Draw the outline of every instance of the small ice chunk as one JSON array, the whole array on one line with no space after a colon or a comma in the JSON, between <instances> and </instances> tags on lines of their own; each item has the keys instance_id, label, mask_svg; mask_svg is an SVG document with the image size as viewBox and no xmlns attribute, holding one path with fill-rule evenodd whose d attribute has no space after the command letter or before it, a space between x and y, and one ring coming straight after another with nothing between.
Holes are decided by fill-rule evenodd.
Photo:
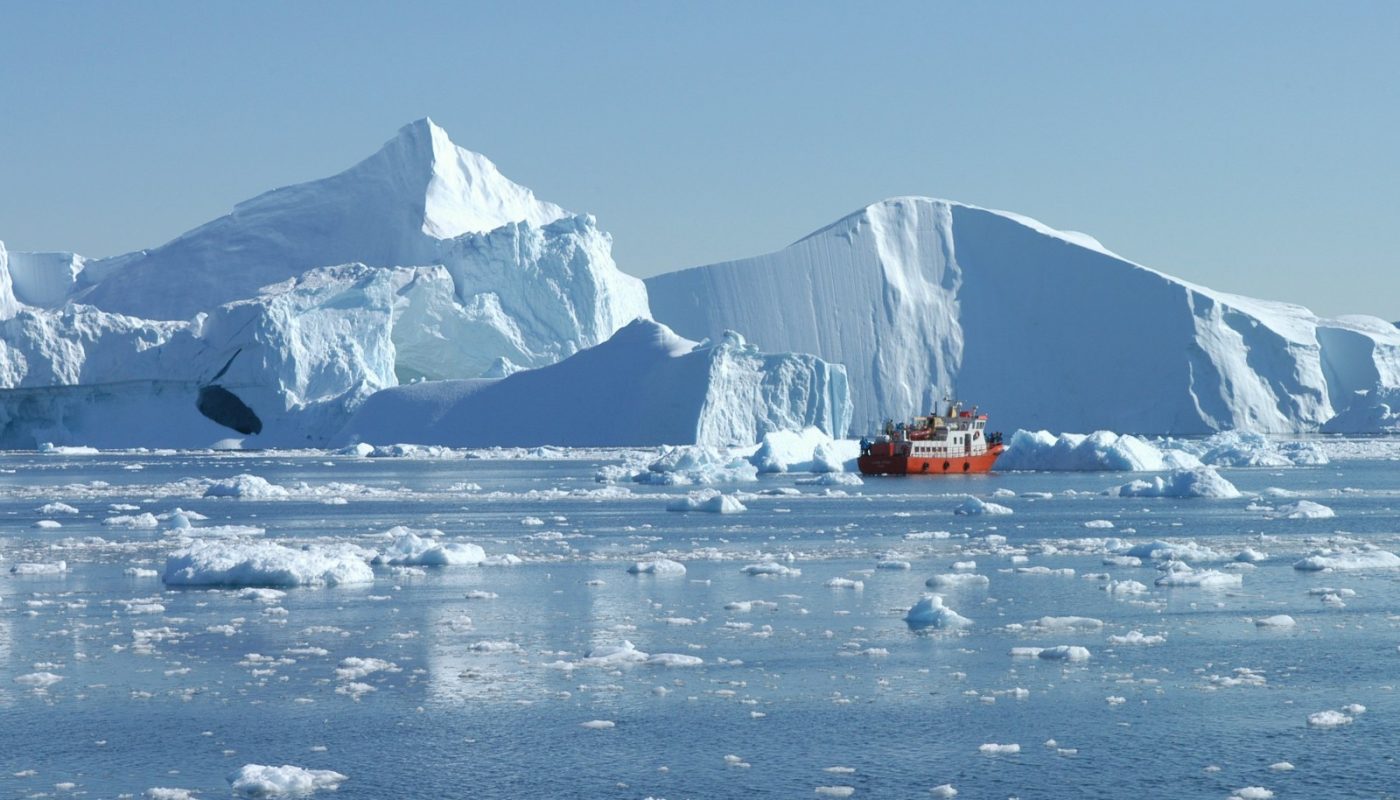
<instances>
[{"instance_id":1,"label":"small ice chunk","mask_svg":"<svg viewBox=\"0 0 1400 800\"><path fill-rule=\"evenodd\" d=\"M747 565L741 569L742 573L755 576L786 576L793 577L801 575L801 569L794 568L772 561L768 561Z\"/></svg>"},{"instance_id":2,"label":"small ice chunk","mask_svg":"<svg viewBox=\"0 0 1400 800\"><path fill-rule=\"evenodd\" d=\"M1294 618L1286 614L1281 614L1260 618L1254 618L1254 624L1259 627L1293 627L1296 623Z\"/></svg>"},{"instance_id":3,"label":"small ice chunk","mask_svg":"<svg viewBox=\"0 0 1400 800\"><path fill-rule=\"evenodd\" d=\"M991 755L997 755L1016 754L1020 752L1020 744L1015 744L985 743L979 746L979 752Z\"/></svg>"},{"instance_id":4,"label":"small ice chunk","mask_svg":"<svg viewBox=\"0 0 1400 800\"><path fill-rule=\"evenodd\" d=\"M606 730L616 728L616 722L609 720L591 720L582 723L578 726L591 730Z\"/></svg>"},{"instance_id":5,"label":"small ice chunk","mask_svg":"<svg viewBox=\"0 0 1400 800\"><path fill-rule=\"evenodd\" d=\"M690 493L687 497L676 500L667 505L667 511L686 512L704 512L725 514L747 511L746 507L734 495L726 495L714 490Z\"/></svg>"},{"instance_id":6,"label":"small ice chunk","mask_svg":"<svg viewBox=\"0 0 1400 800\"><path fill-rule=\"evenodd\" d=\"M225 480L211 482L203 494L204 497L225 497L256 500L277 499L286 499L290 494L286 488L270 483L260 476L244 473Z\"/></svg>"},{"instance_id":7,"label":"small ice chunk","mask_svg":"<svg viewBox=\"0 0 1400 800\"><path fill-rule=\"evenodd\" d=\"M686 567L680 562L665 558L658 558L636 562L626 570L631 574L640 575L645 574L659 576L680 576L686 574Z\"/></svg>"},{"instance_id":8,"label":"small ice chunk","mask_svg":"<svg viewBox=\"0 0 1400 800\"><path fill-rule=\"evenodd\" d=\"M961 629L972 624L971 620L959 614L954 610L944 605L942 596L937 594L927 594L906 612L905 621L911 628Z\"/></svg>"},{"instance_id":9,"label":"small ice chunk","mask_svg":"<svg viewBox=\"0 0 1400 800\"><path fill-rule=\"evenodd\" d=\"M1307 723L1310 727L1321 728L1334 728L1350 724L1354 721L1353 717L1336 710L1327 710L1308 714Z\"/></svg>"},{"instance_id":10,"label":"small ice chunk","mask_svg":"<svg viewBox=\"0 0 1400 800\"><path fill-rule=\"evenodd\" d=\"M286 794L290 795L307 794L323 789L333 790L348 777L332 770L310 770L290 765L277 767L248 763L229 776L228 780L234 792L249 797L260 797Z\"/></svg>"},{"instance_id":11,"label":"small ice chunk","mask_svg":"<svg viewBox=\"0 0 1400 800\"><path fill-rule=\"evenodd\" d=\"M965 500L953 509L953 514L963 516L992 515L1007 515L1013 513L1011 508L992 502L988 502L969 495Z\"/></svg>"}]
</instances>

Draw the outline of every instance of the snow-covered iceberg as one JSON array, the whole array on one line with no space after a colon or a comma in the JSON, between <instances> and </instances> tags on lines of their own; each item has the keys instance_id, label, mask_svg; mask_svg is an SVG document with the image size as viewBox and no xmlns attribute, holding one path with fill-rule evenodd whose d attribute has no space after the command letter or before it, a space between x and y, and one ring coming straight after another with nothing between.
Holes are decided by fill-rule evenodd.
<instances>
[{"instance_id":1,"label":"snow-covered iceberg","mask_svg":"<svg viewBox=\"0 0 1400 800\"><path fill-rule=\"evenodd\" d=\"M815 427L830 434L848 427L850 410L844 369L807 355L765 355L731 331L712 344L690 342L651 320L637 319L608 340L549 367L520 372L498 380L424 382L387 389L370 397L348 422L336 441L431 443L468 447L500 445L529 446L552 444L573 446L695 444L716 446L754 443L769 431Z\"/></svg>"},{"instance_id":2,"label":"snow-covered iceberg","mask_svg":"<svg viewBox=\"0 0 1400 800\"><path fill-rule=\"evenodd\" d=\"M1345 408L1357 390L1400 386L1400 329L1369 316L1322 320L1302 307L1226 294L1180 280L1121 258L1084 234L1057 231L1023 216L922 197L900 197L870 205L773 254L656 276L647 281L653 315L685 336L698 338L736 329L774 349L810 353L849 369L856 432L873 431L884 417L926 412L947 393L980 403L1002 424L1057 430L1111 430L1150 433L1201 433L1236 428L1275 432L1314 430Z\"/></svg>"},{"instance_id":3,"label":"snow-covered iceberg","mask_svg":"<svg viewBox=\"0 0 1400 800\"><path fill-rule=\"evenodd\" d=\"M71 254L0 254L0 446L31 447L41 441L127 446L202 446L233 435L257 436L256 445L320 444L340 427L349 411L374 392L409 380L470 378L547 365L606 340L629 321L649 314L643 282L619 271L611 258L611 241L590 216L573 215L505 179L485 157L458 148L429 119L410 124L368 160L335 177L269 192L161 247L94 261Z\"/></svg>"}]
</instances>

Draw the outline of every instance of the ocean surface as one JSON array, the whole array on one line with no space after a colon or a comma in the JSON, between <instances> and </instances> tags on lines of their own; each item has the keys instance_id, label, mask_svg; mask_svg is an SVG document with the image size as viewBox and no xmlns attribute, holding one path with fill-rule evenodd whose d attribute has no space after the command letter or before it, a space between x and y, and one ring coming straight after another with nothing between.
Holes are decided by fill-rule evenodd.
<instances>
[{"instance_id":1,"label":"ocean surface","mask_svg":"<svg viewBox=\"0 0 1400 800\"><path fill-rule=\"evenodd\" d=\"M1321 466L1219 470L1244 495L1237 499L1124 498L1103 494L1135 474L1051 472L866 480L860 485L810 485L811 475L773 475L717 487L748 509L730 514L667 511L692 488L599 481L600 469L618 459L607 452L517 454L511 458L367 458L319 453L0 454L0 798L141 797L160 787L203 798L231 796L229 775L246 764L291 765L345 775L331 798L673 798L923 797L948 784L963 798L1225 798L1251 786L1283 799L1400 797L1400 569L1301 571L1294 563L1321 548L1400 550L1400 461L1360 444ZM373 583L285 588L285 595L163 585L165 557L201 537L381 548L395 525L430 530L521 560L517 565L376 568ZM1137 567L1115 556L1154 540L1190 545L1190 567L1241 576L1237 587L1157 587L1164 558L1143 557ZM964 629L910 628L904 614L929 591L972 623ZM588 663L587 653L626 642L644 653L698 657L699 665ZM209 486L243 473L287 489L286 497L204 498ZM686 565L682 576L629 575L633 562L663 555ZM1012 655L1013 648L1085 647L1086 661ZM1288 519L1280 509L1303 498L1335 510L1333 518ZM929 590L925 580L952 572L985 575L987 583ZM1011 514L955 515L968 494L1009 507ZM752 576L744 566L774 561L801 574ZM1349 722L1320 728L1308 716L1331 709ZM1140 594L1105 591L1108 581L1139 581ZM174 510L192 512L193 528L178 528ZM909 561L910 570L875 568L879 561ZM1256 625L1281 614L1295 625Z\"/></svg>"}]
</instances>

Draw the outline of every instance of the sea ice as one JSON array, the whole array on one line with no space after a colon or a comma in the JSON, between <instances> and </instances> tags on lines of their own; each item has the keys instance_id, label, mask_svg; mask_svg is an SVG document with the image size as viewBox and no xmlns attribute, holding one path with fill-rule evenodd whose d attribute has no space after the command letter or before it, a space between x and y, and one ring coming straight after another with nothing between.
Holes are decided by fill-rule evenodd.
<instances>
[{"instance_id":1,"label":"sea ice","mask_svg":"<svg viewBox=\"0 0 1400 800\"><path fill-rule=\"evenodd\" d=\"M660 576L678 576L686 574L686 567L680 562L664 558L655 558L636 562L627 569L628 573L640 575L644 574Z\"/></svg>"},{"instance_id":2,"label":"sea ice","mask_svg":"<svg viewBox=\"0 0 1400 800\"><path fill-rule=\"evenodd\" d=\"M297 766L285 765L278 767L255 764L247 764L227 777L233 792L249 797L307 794L323 789L333 790L348 777L332 770L309 770Z\"/></svg>"},{"instance_id":3,"label":"sea ice","mask_svg":"<svg viewBox=\"0 0 1400 800\"><path fill-rule=\"evenodd\" d=\"M709 491L692 493L686 497L670 502L666 507L668 511L691 512L695 511L726 514L741 512L748 509L733 495L726 495L714 490Z\"/></svg>"},{"instance_id":4,"label":"sea ice","mask_svg":"<svg viewBox=\"0 0 1400 800\"><path fill-rule=\"evenodd\" d=\"M943 596L936 594L926 594L905 614L905 620L908 625L914 628L958 629L971 625L972 621L943 604Z\"/></svg>"},{"instance_id":5,"label":"sea ice","mask_svg":"<svg viewBox=\"0 0 1400 800\"><path fill-rule=\"evenodd\" d=\"M1232 499L1242 496L1237 488L1212 468L1202 467L1194 469L1182 469L1174 470L1165 476L1155 476L1150 481L1135 480L1111 490L1110 494L1122 497L1155 497Z\"/></svg>"},{"instance_id":6,"label":"sea ice","mask_svg":"<svg viewBox=\"0 0 1400 800\"><path fill-rule=\"evenodd\" d=\"M202 495L206 497L227 497L256 500L275 499L286 499L289 495L288 489L272 484L260 476L244 473L228 479L212 482Z\"/></svg>"},{"instance_id":7,"label":"sea ice","mask_svg":"<svg viewBox=\"0 0 1400 800\"><path fill-rule=\"evenodd\" d=\"M247 541L237 542L212 541L196 543L169 556L163 572L163 581L170 586L262 586L279 587L305 585L331 585L373 582L374 574L359 551L347 546L309 546L299 550L269 541Z\"/></svg>"},{"instance_id":8,"label":"sea ice","mask_svg":"<svg viewBox=\"0 0 1400 800\"><path fill-rule=\"evenodd\" d=\"M375 558L373 562L393 565L424 566L480 565L486 557L483 548L473 543L440 541L441 532L436 530L416 531L399 525L384 535L390 541Z\"/></svg>"},{"instance_id":9,"label":"sea ice","mask_svg":"<svg viewBox=\"0 0 1400 800\"><path fill-rule=\"evenodd\" d=\"M1012 513L1012 509L1006 506L991 502L984 501L976 497L968 496L964 501L954 508L954 514L967 516L980 515L1006 515Z\"/></svg>"},{"instance_id":10,"label":"sea ice","mask_svg":"<svg viewBox=\"0 0 1400 800\"><path fill-rule=\"evenodd\" d=\"M1400 568L1400 556L1384 550L1365 550L1343 551L1328 550L1319 552L1297 561L1294 565L1294 569L1302 571L1340 571L1394 569Z\"/></svg>"}]
</instances>

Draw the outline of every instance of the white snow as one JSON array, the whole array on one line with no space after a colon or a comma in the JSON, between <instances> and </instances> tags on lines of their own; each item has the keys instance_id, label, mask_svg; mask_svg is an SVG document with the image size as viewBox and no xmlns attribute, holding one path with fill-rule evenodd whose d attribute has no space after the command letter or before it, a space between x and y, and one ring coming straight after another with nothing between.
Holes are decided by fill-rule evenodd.
<instances>
[{"instance_id":1,"label":"white snow","mask_svg":"<svg viewBox=\"0 0 1400 800\"><path fill-rule=\"evenodd\" d=\"M329 770L307 769L293 765L271 766L256 764L246 764L227 777L233 792L249 797L261 797L281 795L304 795L323 789L332 790L348 779L345 775Z\"/></svg>"},{"instance_id":2,"label":"white snow","mask_svg":"<svg viewBox=\"0 0 1400 800\"><path fill-rule=\"evenodd\" d=\"M334 585L373 582L373 573L362 554L349 546L309 546L297 549L269 541L207 541L197 542L167 557L162 577L165 584L173 586L261 586L282 587L304 585Z\"/></svg>"}]
</instances>

